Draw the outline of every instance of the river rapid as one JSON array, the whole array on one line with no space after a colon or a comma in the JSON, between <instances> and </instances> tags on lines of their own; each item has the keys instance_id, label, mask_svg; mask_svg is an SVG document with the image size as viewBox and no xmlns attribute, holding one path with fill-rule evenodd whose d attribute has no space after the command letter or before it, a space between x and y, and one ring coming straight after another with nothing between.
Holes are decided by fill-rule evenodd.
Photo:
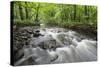
<instances>
[{"instance_id":1,"label":"river rapid","mask_svg":"<svg viewBox=\"0 0 100 67\"><path fill-rule=\"evenodd\" d=\"M22 51L23 55L24 54L22 58L21 58L13 64L16 66L19 65L29 65L30 63L34 65L44 64L48 64L63 63L81 62L92 61L96 61L97 59L97 41L84 35L79 33L75 31L69 30L63 28L59 28L53 27L54 28L50 28L40 29L40 33L44 36L34 37L32 33L30 36L31 36L29 43L29 45L25 46L23 46Z\"/></svg>"}]
</instances>

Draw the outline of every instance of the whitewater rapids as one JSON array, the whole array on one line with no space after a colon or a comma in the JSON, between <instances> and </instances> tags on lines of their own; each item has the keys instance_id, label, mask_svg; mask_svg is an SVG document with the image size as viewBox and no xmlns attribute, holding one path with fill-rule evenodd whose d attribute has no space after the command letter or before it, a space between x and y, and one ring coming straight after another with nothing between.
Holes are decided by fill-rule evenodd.
<instances>
[{"instance_id":1,"label":"whitewater rapids","mask_svg":"<svg viewBox=\"0 0 100 67\"><path fill-rule=\"evenodd\" d=\"M90 61L96 61L97 59L97 41L87 37L76 32L71 30L67 30L60 28L46 28L45 30L41 30L40 33L45 35L43 36L42 36L35 38L32 36L31 38L30 45L27 47L23 47L23 51L24 55L21 59L14 63L14 65L22 65L23 62L28 60L28 58L32 58L32 62L33 60L32 64L48 64L63 63L81 62ZM41 48L41 46L47 46L45 47L46 49ZM27 63L26 64L27 66Z\"/></svg>"}]
</instances>

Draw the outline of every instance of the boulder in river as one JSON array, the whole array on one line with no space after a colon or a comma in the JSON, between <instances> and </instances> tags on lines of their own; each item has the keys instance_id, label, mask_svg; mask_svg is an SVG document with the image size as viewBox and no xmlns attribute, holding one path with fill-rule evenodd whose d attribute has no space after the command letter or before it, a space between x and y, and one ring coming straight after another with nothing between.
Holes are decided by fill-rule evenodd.
<instances>
[{"instance_id":1,"label":"boulder in river","mask_svg":"<svg viewBox=\"0 0 100 67\"><path fill-rule=\"evenodd\" d=\"M33 37L35 37L44 36L44 35L40 33L40 30L36 30L33 35Z\"/></svg>"}]
</instances>

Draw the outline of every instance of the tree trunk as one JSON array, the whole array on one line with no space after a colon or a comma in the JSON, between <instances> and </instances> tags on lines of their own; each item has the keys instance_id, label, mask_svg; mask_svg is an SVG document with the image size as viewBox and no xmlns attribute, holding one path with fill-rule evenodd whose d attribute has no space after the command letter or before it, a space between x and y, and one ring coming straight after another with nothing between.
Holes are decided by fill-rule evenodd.
<instances>
[{"instance_id":1,"label":"tree trunk","mask_svg":"<svg viewBox=\"0 0 100 67\"><path fill-rule=\"evenodd\" d=\"M74 20L76 20L76 5L74 5Z\"/></svg>"},{"instance_id":2,"label":"tree trunk","mask_svg":"<svg viewBox=\"0 0 100 67\"><path fill-rule=\"evenodd\" d=\"M38 15L39 11L40 5L39 3L36 9L36 13L35 20L37 22L39 22L38 16L40 15Z\"/></svg>"},{"instance_id":3,"label":"tree trunk","mask_svg":"<svg viewBox=\"0 0 100 67\"><path fill-rule=\"evenodd\" d=\"M20 2L19 4L19 11L21 20L24 20L23 9L22 5L21 4Z\"/></svg>"},{"instance_id":4,"label":"tree trunk","mask_svg":"<svg viewBox=\"0 0 100 67\"><path fill-rule=\"evenodd\" d=\"M90 23L90 7L88 5L88 20Z\"/></svg>"},{"instance_id":5,"label":"tree trunk","mask_svg":"<svg viewBox=\"0 0 100 67\"><path fill-rule=\"evenodd\" d=\"M25 6L26 15L26 19L29 19L28 10L28 6L27 8L28 4L29 3L25 2L26 8Z\"/></svg>"},{"instance_id":6,"label":"tree trunk","mask_svg":"<svg viewBox=\"0 0 100 67\"><path fill-rule=\"evenodd\" d=\"M62 3L61 8L62 8L61 11L61 22L65 21L64 20L64 16L63 14L64 12L64 7Z\"/></svg>"},{"instance_id":7,"label":"tree trunk","mask_svg":"<svg viewBox=\"0 0 100 67\"><path fill-rule=\"evenodd\" d=\"M85 11L85 18L87 22L89 18L88 15L88 6L86 6L84 7Z\"/></svg>"}]
</instances>

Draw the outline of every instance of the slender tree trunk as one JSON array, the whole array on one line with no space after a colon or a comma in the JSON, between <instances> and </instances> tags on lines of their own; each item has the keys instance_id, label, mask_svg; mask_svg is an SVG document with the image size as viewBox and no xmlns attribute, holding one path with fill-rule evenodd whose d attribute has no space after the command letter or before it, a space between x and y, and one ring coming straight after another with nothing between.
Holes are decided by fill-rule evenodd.
<instances>
[{"instance_id":1,"label":"slender tree trunk","mask_svg":"<svg viewBox=\"0 0 100 67\"><path fill-rule=\"evenodd\" d=\"M88 20L90 23L90 7L88 5Z\"/></svg>"},{"instance_id":2,"label":"slender tree trunk","mask_svg":"<svg viewBox=\"0 0 100 67\"><path fill-rule=\"evenodd\" d=\"M27 8L28 4L29 3L25 2L26 8L25 6L26 15L26 19L29 19L28 10L28 6Z\"/></svg>"},{"instance_id":3,"label":"slender tree trunk","mask_svg":"<svg viewBox=\"0 0 100 67\"><path fill-rule=\"evenodd\" d=\"M40 5L39 3L36 9L36 13L35 20L37 22L39 22L38 16L40 15L38 15L39 11Z\"/></svg>"},{"instance_id":4,"label":"slender tree trunk","mask_svg":"<svg viewBox=\"0 0 100 67\"><path fill-rule=\"evenodd\" d=\"M64 14L63 10L64 8L62 4L61 7L61 21L62 23L64 19L63 12Z\"/></svg>"},{"instance_id":5,"label":"slender tree trunk","mask_svg":"<svg viewBox=\"0 0 100 67\"><path fill-rule=\"evenodd\" d=\"M76 5L74 5L74 20L76 20Z\"/></svg>"},{"instance_id":6,"label":"slender tree trunk","mask_svg":"<svg viewBox=\"0 0 100 67\"><path fill-rule=\"evenodd\" d=\"M23 6L22 8L21 3L19 3L19 11L21 20L24 20L23 10Z\"/></svg>"},{"instance_id":7,"label":"slender tree trunk","mask_svg":"<svg viewBox=\"0 0 100 67\"><path fill-rule=\"evenodd\" d=\"M86 6L84 7L85 11L85 18L87 22L88 20L88 6Z\"/></svg>"}]
</instances>

